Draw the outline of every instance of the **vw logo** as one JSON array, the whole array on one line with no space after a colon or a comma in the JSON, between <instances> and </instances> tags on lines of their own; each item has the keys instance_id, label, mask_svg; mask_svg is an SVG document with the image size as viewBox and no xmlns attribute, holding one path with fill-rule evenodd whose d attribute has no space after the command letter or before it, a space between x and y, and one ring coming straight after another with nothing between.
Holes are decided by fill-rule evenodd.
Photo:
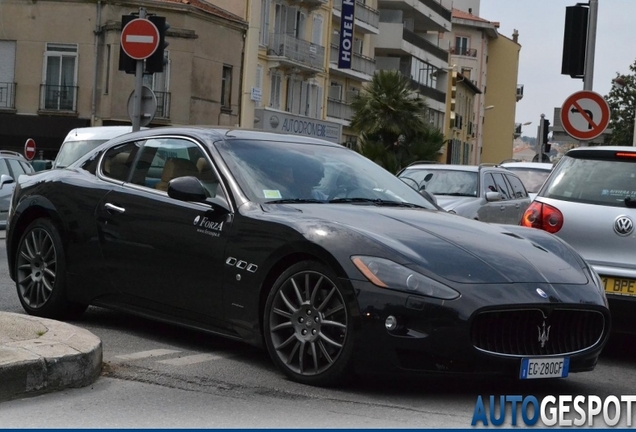
<instances>
[{"instance_id":1,"label":"vw logo","mask_svg":"<svg viewBox=\"0 0 636 432\"><path fill-rule=\"evenodd\" d=\"M194 220L193 224L196 225L198 224L200 220L200 216L197 216Z\"/></svg>"},{"instance_id":2,"label":"vw logo","mask_svg":"<svg viewBox=\"0 0 636 432\"><path fill-rule=\"evenodd\" d=\"M548 297L547 293L544 292L541 288L537 288L536 291L542 298L547 299Z\"/></svg>"},{"instance_id":3,"label":"vw logo","mask_svg":"<svg viewBox=\"0 0 636 432\"><path fill-rule=\"evenodd\" d=\"M618 217L617 217L614 223L614 229L617 234L621 236L627 236L633 233L634 227L633 221L628 217L623 215Z\"/></svg>"}]
</instances>

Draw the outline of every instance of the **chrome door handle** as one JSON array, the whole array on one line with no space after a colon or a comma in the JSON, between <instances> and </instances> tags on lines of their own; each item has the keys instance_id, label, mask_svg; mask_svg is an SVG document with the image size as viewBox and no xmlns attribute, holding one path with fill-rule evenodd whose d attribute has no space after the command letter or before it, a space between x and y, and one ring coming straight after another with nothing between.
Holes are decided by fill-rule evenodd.
<instances>
[{"instance_id":1,"label":"chrome door handle","mask_svg":"<svg viewBox=\"0 0 636 432\"><path fill-rule=\"evenodd\" d=\"M123 213L125 212L125 208L119 207L114 205L110 203L106 203L105 206L106 210L111 211L115 211L119 213Z\"/></svg>"}]
</instances>

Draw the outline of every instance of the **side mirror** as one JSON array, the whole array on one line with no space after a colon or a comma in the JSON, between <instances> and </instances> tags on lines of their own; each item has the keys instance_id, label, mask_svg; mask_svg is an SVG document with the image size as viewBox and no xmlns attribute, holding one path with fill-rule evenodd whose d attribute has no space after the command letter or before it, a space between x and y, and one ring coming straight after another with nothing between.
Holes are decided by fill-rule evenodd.
<instances>
[{"instance_id":1,"label":"side mirror","mask_svg":"<svg viewBox=\"0 0 636 432\"><path fill-rule=\"evenodd\" d=\"M489 202L501 201L502 199L501 193L497 192L490 191L486 193L486 200Z\"/></svg>"},{"instance_id":2,"label":"side mirror","mask_svg":"<svg viewBox=\"0 0 636 432\"><path fill-rule=\"evenodd\" d=\"M201 202L205 202L208 196L205 189L201 183L196 177L190 176L173 178L168 184L167 192L169 197L182 201Z\"/></svg>"},{"instance_id":3,"label":"side mirror","mask_svg":"<svg viewBox=\"0 0 636 432\"><path fill-rule=\"evenodd\" d=\"M0 177L0 189L4 187L6 184L10 184L15 182L15 181L11 176L6 174L2 174Z\"/></svg>"}]
</instances>

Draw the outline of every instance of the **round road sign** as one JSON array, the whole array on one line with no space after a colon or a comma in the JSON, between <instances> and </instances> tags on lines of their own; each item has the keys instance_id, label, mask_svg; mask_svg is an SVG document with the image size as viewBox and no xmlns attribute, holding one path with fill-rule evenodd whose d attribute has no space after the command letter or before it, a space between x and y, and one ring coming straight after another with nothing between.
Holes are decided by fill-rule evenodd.
<instances>
[{"instance_id":1,"label":"round road sign","mask_svg":"<svg viewBox=\"0 0 636 432\"><path fill-rule=\"evenodd\" d=\"M602 134L608 126L610 119L610 109L608 104L601 95L592 91L583 90L575 93L569 96L562 106L560 114L561 123L566 133L576 139L584 141L591 140Z\"/></svg>"},{"instance_id":2,"label":"round road sign","mask_svg":"<svg viewBox=\"0 0 636 432\"><path fill-rule=\"evenodd\" d=\"M28 138L26 141L24 149L24 155L26 159L31 160L35 157L36 151L36 146L35 142L32 138Z\"/></svg>"},{"instance_id":3,"label":"round road sign","mask_svg":"<svg viewBox=\"0 0 636 432\"><path fill-rule=\"evenodd\" d=\"M123 50L128 56L135 60L142 60L148 58L155 52L159 45L160 36L157 27L150 21L146 19L138 18L132 20L126 24L122 30L120 43Z\"/></svg>"}]
</instances>

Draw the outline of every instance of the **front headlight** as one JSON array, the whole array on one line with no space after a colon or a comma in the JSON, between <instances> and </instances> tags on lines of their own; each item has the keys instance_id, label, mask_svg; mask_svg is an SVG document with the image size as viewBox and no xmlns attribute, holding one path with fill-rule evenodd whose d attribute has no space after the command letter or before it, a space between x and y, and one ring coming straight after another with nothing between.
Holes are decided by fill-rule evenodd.
<instances>
[{"instance_id":1,"label":"front headlight","mask_svg":"<svg viewBox=\"0 0 636 432\"><path fill-rule=\"evenodd\" d=\"M408 268L387 259L367 256L353 256L351 258L354 264L370 282L377 286L447 300L451 300L459 297L459 293L453 289Z\"/></svg>"}]
</instances>

